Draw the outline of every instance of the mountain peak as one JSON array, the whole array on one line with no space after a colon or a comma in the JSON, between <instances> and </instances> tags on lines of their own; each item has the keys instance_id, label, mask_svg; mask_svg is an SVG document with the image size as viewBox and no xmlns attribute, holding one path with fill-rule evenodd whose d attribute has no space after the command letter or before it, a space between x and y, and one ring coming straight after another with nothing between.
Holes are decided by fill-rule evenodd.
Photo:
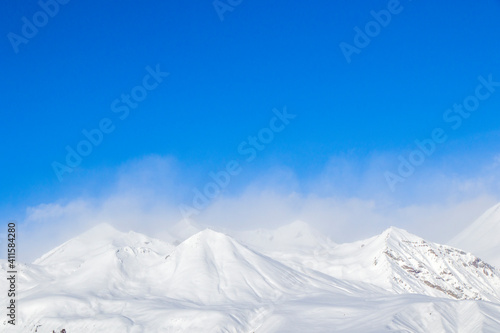
<instances>
[{"instance_id":1,"label":"mountain peak","mask_svg":"<svg viewBox=\"0 0 500 333\"><path fill-rule=\"evenodd\" d=\"M385 230L382 234L397 237L418 237L410 233L404 229L393 226L391 226Z\"/></svg>"},{"instance_id":2,"label":"mountain peak","mask_svg":"<svg viewBox=\"0 0 500 333\"><path fill-rule=\"evenodd\" d=\"M109 252L113 252L117 249L126 247L135 248L150 248L159 253L169 252L173 247L169 244L156 239L150 238L143 234L131 231L127 233L118 230L112 226L106 223L102 223L71 239L45 254L38 259L33 264L58 265L65 262L74 262L75 265L92 257Z\"/></svg>"},{"instance_id":3,"label":"mountain peak","mask_svg":"<svg viewBox=\"0 0 500 333\"><path fill-rule=\"evenodd\" d=\"M451 247L430 242L397 227L390 227L380 234L365 240L352 243L340 244L325 252L316 252L313 258L305 258L302 264L337 278L358 281L369 282L398 293L417 293L440 297L446 297L454 299L483 299L493 301L499 300L500 274L494 268L473 255Z\"/></svg>"},{"instance_id":4,"label":"mountain peak","mask_svg":"<svg viewBox=\"0 0 500 333\"><path fill-rule=\"evenodd\" d=\"M194 258L198 257L198 259L203 258L210 260L210 258L214 257L214 253L220 254L234 252L238 252L240 247L244 247L227 235L208 228L201 231L190 237L178 245L175 249L173 253L185 253L189 252Z\"/></svg>"},{"instance_id":5,"label":"mountain peak","mask_svg":"<svg viewBox=\"0 0 500 333\"><path fill-rule=\"evenodd\" d=\"M166 292L176 298L205 303L227 299L238 300L244 295L253 299L272 298L278 297L285 290L292 288L307 288L301 274L274 260L251 250L238 242L226 234L209 229L205 229L187 239L179 245L175 249L166 259L164 272L167 272L162 283L167 288Z\"/></svg>"},{"instance_id":6,"label":"mountain peak","mask_svg":"<svg viewBox=\"0 0 500 333\"><path fill-rule=\"evenodd\" d=\"M79 238L91 238L96 237L100 238L117 236L118 235L123 234L123 233L111 225L107 223L101 223L91 228L80 235Z\"/></svg>"},{"instance_id":7,"label":"mountain peak","mask_svg":"<svg viewBox=\"0 0 500 333\"><path fill-rule=\"evenodd\" d=\"M184 243L188 242L189 243L203 241L201 242L222 241L230 241L231 237L223 233L216 231L213 230L209 228L207 228L201 231L200 231L183 242Z\"/></svg>"}]
</instances>

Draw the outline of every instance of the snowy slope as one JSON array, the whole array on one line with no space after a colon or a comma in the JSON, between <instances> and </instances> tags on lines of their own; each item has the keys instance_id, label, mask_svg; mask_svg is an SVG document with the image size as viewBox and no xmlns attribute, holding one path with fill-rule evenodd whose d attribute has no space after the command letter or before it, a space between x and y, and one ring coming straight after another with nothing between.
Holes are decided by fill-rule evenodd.
<instances>
[{"instance_id":1,"label":"snowy slope","mask_svg":"<svg viewBox=\"0 0 500 333\"><path fill-rule=\"evenodd\" d=\"M363 241L337 245L330 248L318 248L313 252L299 255L276 251L267 254L272 257L298 270L311 269L319 271L339 279L368 282L396 293L414 293L438 297L445 297L455 299L465 299L486 300L496 302L500 301L500 272L490 265L471 254L448 246L431 243L424 240L403 230L392 227L379 235Z\"/></svg>"},{"instance_id":2,"label":"snowy slope","mask_svg":"<svg viewBox=\"0 0 500 333\"><path fill-rule=\"evenodd\" d=\"M65 329L68 333L91 332L246 332L250 333L287 332L496 332L500 331L500 305L498 301L497 272L471 255L451 248L426 242L402 230L392 228L380 235L362 242L336 245L303 223L295 223L275 231L239 233L247 240L248 246L223 233L206 230L197 233L176 246L134 232L124 233L103 224L63 244L29 265L22 266L19 278L20 332L40 332ZM273 257L259 253L255 247L266 249ZM449 289L458 294L460 301L448 294ZM4 321L0 326L0 332L8 332ZM5 275L6 264L2 261L2 270ZM463 293L459 294L456 287L462 287ZM0 301L5 302L3 293Z\"/></svg>"},{"instance_id":3,"label":"snowy slope","mask_svg":"<svg viewBox=\"0 0 500 333\"><path fill-rule=\"evenodd\" d=\"M341 279L355 280L369 282L398 293L415 293L459 299L477 299L498 300L499 286L498 271L475 256L453 248L428 242L401 229L390 228L380 235L367 240L346 244L336 245L302 223L297 223L275 230L262 230L240 233L239 237L249 245L286 264L299 270L314 269ZM275 235L288 235L280 237L293 241L289 244L274 240Z\"/></svg>"},{"instance_id":4,"label":"snowy slope","mask_svg":"<svg viewBox=\"0 0 500 333\"><path fill-rule=\"evenodd\" d=\"M203 304L223 303L242 299L254 301L265 299L275 299L281 297L284 293L307 289L311 282L299 273L269 258L263 256L241 245L226 235L207 229L191 237L179 245L166 259L162 265L164 274L161 278L162 285L166 287L163 292L171 297L182 300L187 300Z\"/></svg>"},{"instance_id":5,"label":"snowy slope","mask_svg":"<svg viewBox=\"0 0 500 333\"><path fill-rule=\"evenodd\" d=\"M471 252L479 256L496 267L500 267L500 203L488 210L468 227L448 242L450 245L458 247Z\"/></svg>"},{"instance_id":6,"label":"snowy slope","mask_svg":"<svg viewBox=\"0 0 500 333\"><path fill-rule=\"evenodd\" d=\"M49 327L50 331L63 327L71 330L117 327L123 329L132 323L139 331L161 327L182 331L187 327L204 327L207 321L213 321L213 327L232 327L239 332L244 327L254 327L256 320L275 307L275 303L293 299L304 298L318 294L347 295L354 292L360 295L378 294L382 291L373 286L340 281L319 274L305 275L245 247L226 235L209 230L202 231L175 247L136 233L122 233L103 225L67 242L22 269L20 280L23 326L24 331L30 332L39 327ZM192 317L205 318L204 322L193 322ZM239 313L228 314L228 309L237 308Z\"/></svg>"}]
</instances>

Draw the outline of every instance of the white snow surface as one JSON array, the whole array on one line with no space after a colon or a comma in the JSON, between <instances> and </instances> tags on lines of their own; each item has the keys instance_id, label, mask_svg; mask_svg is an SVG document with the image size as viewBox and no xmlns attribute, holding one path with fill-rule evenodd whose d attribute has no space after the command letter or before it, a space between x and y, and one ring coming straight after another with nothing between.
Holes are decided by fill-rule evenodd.
<instances>
[{"instance_id":1,"label":"white snow surface","mask_svg":"<svg viewBox=\"0 0 500 333\"><path fill-rule=\"evenodd\" d=\"M449 244L474 253L483 259L496 267L500 267L500 203L499 203L488 210L473 223L452 239Z\"/></svg>"},{"instance_id":2,"label":"white snow surface","mask_svg":"<svg viewBox=\"0 0 500 333\"><path fill-rule=\"evenodd\" d=\"M391 228L370 239L347 244L336 244L301 221L278 229L223 233L189 224L176 226L176 234L168 239L181 241L176 245L133 232L121 232L108 225L100 225L50 251L31 264L18 265L18 322L14 331L5 320L0 325L0 332L59 332L64 328L67 333L94 332L235 332L239 333L300 332L500 332L500 272L473 255L451 247L428 242L401 229ZM1 269L6 277L7 262L1 261ZM7 303L6 295L0 294L2 305ZM6 282L3 278L0 287L6 291Z\"/></svg>"},{"instance_id":3,"label":"white snow surface","mask_svg":"<svg viewBox=\"0 0 500 333\"><path fill-rule=\"evenodd\" d=\"M412 293L456 299L486 300L494 302L500 302L500 272L493 267L472 254L448 246L431 243L424 240L401 229L391 227L379 235L369 239L352 243L329 246L325 242L321 243L312 251L299 253L275 250L267 251L263 249L264 253L300 271L315 270L343 280L368 282L395 293Z\"/></svg>"}]
</instances>

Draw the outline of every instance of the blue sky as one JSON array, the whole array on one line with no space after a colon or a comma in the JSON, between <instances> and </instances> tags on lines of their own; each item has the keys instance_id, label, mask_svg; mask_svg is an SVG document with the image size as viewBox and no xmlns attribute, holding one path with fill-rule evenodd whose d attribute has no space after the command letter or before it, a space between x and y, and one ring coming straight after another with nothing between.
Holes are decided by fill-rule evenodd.
<instances>
[{"instance_id":1,"label":"blue sky","mask_svg":"<svg viewBox=\"0 0 500 333\"><path fill-rule=\"evenodd\" d=\"M500 82L499 25L500 1L469 2L412 0L392 1L320 1L305 4L286 1L219 1L232 9L220 17L212 1L188 3L184 1L151 1L147 3L126 0L121 2L69 1L38 27L38 32L18 44L12 42L13 34L23 38L24 16L31 24L43 7L35 1L5 3L0 26L4 37L0 43L2 62L1 98L3 117L0 127L4 137L0 195L2 216L9 219L29 220L29 209L55 203L63 205L82 198L108 198L119 191L125 177L131 188L150 190L176 206L191 203L194 187L201 188L210 181L209 173L224 169L228 161L239 160L243 169L222 192L224 198L244 198L246 193L267 191L299 195L375 201L389 207L456 202L486 197L478 211L500 198L495 170L498 161L500 86L455 130L443 118L445 111L474 93L480 76ZM408 156L415 148L414 141L428 139L435 128L443 128L448 137L407 180L391 192L383 174L397 171L400 156ZM67 145L74 149L85 137L81 131L97 128L103 119L110 119L114 128L71 173L65 173L60 182L53 168L54 160L64 165ZM237 146L269 125L274 110L285 108L296 117L248 164ZM148 67L170 73L122 120L110 105L142 84ZM372 13L390 8L398 8L387 25L375 33L368 45L351 55L349 64L339 45L344 42L355 46L355 26L364 31L366 24L374 20Z\"/></svg>"}]
</instances>

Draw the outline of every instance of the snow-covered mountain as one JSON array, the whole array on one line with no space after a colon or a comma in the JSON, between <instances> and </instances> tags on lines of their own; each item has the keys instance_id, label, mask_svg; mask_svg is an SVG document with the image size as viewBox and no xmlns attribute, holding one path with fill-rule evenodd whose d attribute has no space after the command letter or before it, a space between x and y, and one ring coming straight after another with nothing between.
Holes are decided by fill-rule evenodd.
<instances>
[{"instance_id":1,"label":"snow-covered mountain","mask_svg":"<svg viewBox=\"0 0 500 333\"><path fill-rule=\"evenodd\" d=\"M176 245L133 232L123 233L107 225L100 225L52 250L31 264L21 266L18 284L19 320L18 326L22 332L49 332L66 329L67 333L92 332L384 332L496 332L500 331L499 271L472 255L450 247L427 242L400 229L392 228L368 240L347 244L335 244L304 223L298 222L272 231L232 232L233 236L207 229L198 232ZM189 225L191 229L170 238L176 240L195 230L199 226ZM0 326L0 332L8 332L8 325L4 321ZM7 264L2 262L3 275Z\"/></svg>"},{"instance_id":2,"label":"snow-covered mountain","mask_svg":"<svg viewBox=\"0 0 500 333\"><path fill-rule=\"evenodd\" d=\"M446 297L454 299L466 299L485 300L500 302L500 271L473 255L451 247L428 242L401 229L392 227L379 235L366 240L331 247L319 246L314 251L297 255L279 251L268 253L269 255L298 270L311 269L322 272L339 279L368 282L396 293L415 293L438 297Z\"/></svg>"},{"instance_id":3,"label":"snow-covered mountain","mask_svg":"<svg viewBox=\"0 0 500 333\"><path fill-rule=\"evenodd\" d=\"M488 210L473 223L452 239L449 244L463 249L472 252L497 267L500 267L500 203L499 203Z\"/></svg>"}]
</instances>

